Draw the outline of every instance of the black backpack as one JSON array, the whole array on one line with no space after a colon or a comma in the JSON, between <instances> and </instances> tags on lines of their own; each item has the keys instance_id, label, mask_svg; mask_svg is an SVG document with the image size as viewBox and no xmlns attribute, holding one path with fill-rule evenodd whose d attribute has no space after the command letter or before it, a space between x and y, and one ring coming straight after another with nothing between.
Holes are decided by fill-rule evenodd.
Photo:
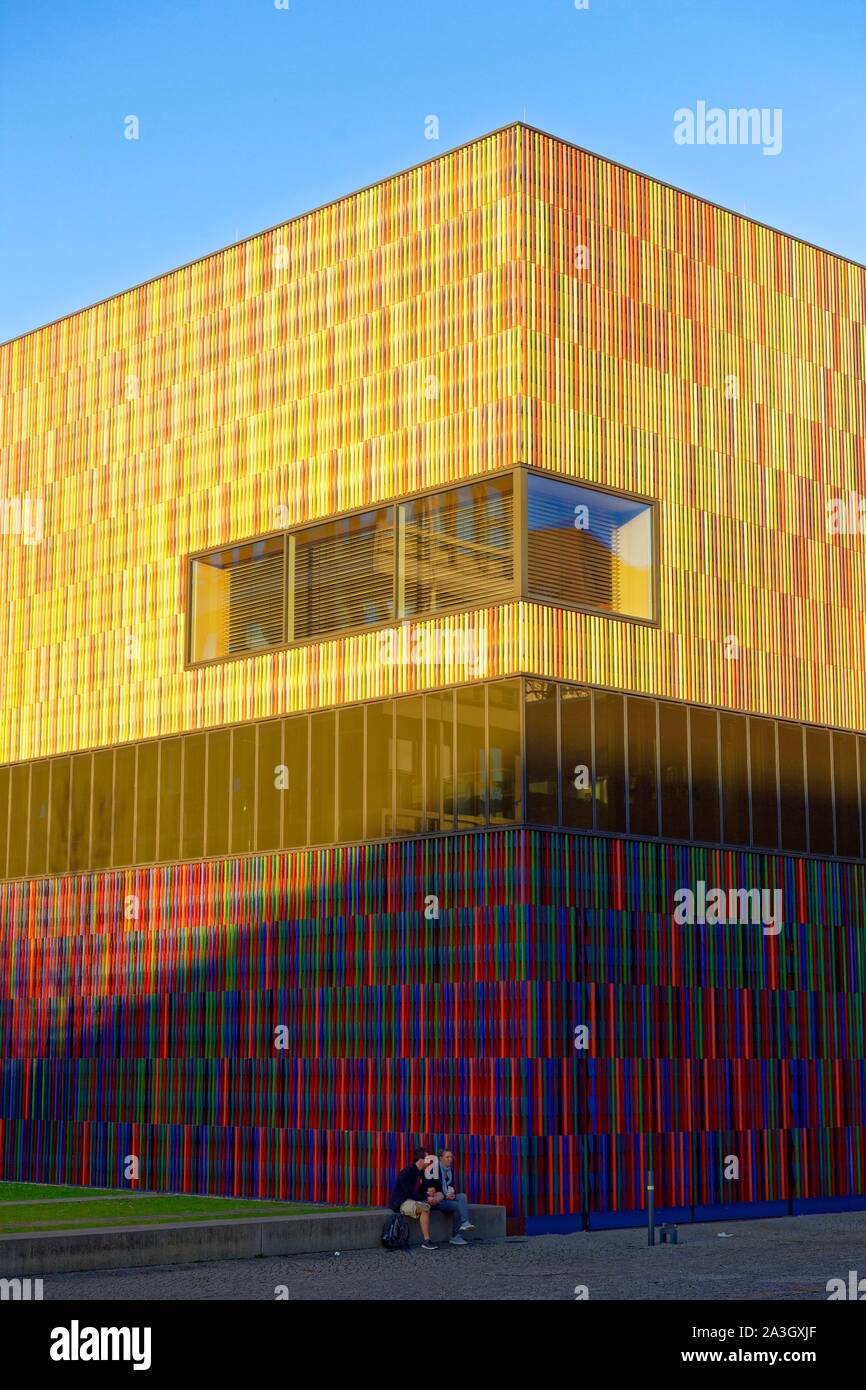
<instances>
[{"instance_id":1,"label":"black backpack","mask_svg":"<svg viewBox=\"0 0 866 1390\"><path fill-rule=\"evenodd\" d=\"M390 1215L385 1224L382 1232L381 1243L386 1250L397 1251L408 1248L409 1242L409 1227L401 1213L395 1212Z\"/></svg>"}]
</instances>

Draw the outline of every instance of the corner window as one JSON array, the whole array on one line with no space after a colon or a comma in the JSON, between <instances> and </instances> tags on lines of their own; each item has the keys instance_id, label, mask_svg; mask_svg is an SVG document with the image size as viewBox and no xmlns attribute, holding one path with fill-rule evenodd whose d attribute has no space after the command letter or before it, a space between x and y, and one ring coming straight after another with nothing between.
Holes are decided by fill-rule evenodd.
<instances>
[{"instance_id":1,"label":"corner window","mask_svg":"<svg viewBox=\"0 0 866 1390\"><path fill-rule=\"evenodd\" d=\"M300 527L287 534L258 538L193 557L190 562L188 661L193 664L241 656L411 619L497 605L517 597L649 622L655 619L654 504L515 466L485 478Z\"/></svg>"},{"instance_id":2,"label":"corner window","mask_svg":"<svg viewBox=\"0 0 866 1390\"><path fill-rule=\"evenodd\" d=\"M645 620L654 619L653 509L650 503L530 472L527 481L527 584L529 597L556 604Z\"/></svg>"}]
</instances>

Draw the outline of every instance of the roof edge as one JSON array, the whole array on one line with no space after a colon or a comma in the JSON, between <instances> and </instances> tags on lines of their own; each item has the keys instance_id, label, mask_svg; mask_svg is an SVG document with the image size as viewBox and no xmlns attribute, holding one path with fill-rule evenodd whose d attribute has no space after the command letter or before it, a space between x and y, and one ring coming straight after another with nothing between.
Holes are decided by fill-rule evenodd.
<instances>
[{"instance_id":1,"label":"roof edge","mask_svg":"<svg viewBox=\"0 0 866 1390\"><path fill-rule=\"evenodd\" d=\"M693 199L741 221L746 222L865 272L866 265L851 258L719 203L580 145L567 139L518 119L465 141L415 164L410 165L255 232L114 292L0 342L1 349L72 318L194 266L201 264L258 238L294 224L323 211L483 142L511 131L525 131L563 145L588 157L602 161L626 173L649 181L684 197Z\"/></svg>"}]
</instances>

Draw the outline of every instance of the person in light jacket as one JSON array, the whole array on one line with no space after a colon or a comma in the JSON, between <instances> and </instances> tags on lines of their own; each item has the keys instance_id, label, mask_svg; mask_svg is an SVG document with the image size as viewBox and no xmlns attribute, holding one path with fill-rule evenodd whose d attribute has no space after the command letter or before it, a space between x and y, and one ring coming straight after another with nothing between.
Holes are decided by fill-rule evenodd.
<instances>
[{"instance_id":1,"label":"person in light jacket","mask_svg":"<svg viewBox=\"0 0 866 1390\"><path fill-rule=\"evenodd\" d=\"M469 1218L467 1194L457 1192L454 1171L454 1152L447 1148L440 1148L437 1153L437 1162L435 1166L426 1170L426 1174L433 1182L436 1190L427 1198L431 1206L443 1212L452 1214L452 1236L449 1243L453 1245L468 1245L463 1233L476 1229Z\"/></svg>"}]
</instances>

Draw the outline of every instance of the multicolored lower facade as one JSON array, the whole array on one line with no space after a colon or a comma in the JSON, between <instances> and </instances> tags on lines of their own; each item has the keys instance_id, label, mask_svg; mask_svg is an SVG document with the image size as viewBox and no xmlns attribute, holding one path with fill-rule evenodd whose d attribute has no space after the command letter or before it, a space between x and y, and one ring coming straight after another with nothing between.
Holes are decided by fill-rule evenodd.
<instances>
[{"instance_id":1,"label":"multicolored lower facade","mask_svg":"<svg viewBox=\"0 0 866 1390\"><path fill-rule=\"evenodd\" d=\"M513 1215L595 1221L636 1218L644 1204L648 1166L654 1170L657 1205L693 1215L855 1205L866 1188L866 1059L863 1003L866 986L866 867L535 831L515 830L97 876L4 889L3 997L0 1156L4 1178L122 1187L128 1155L140 1156L141 1185L172 1190L357 1203L384 1203L395 1167L414 1140L455 1144L473 1201L504 1203ZM677 927L668 908L674 887L703 879L738 888L771 880L790 900L790 929L776 937L738 926ZM152 930L131 932L123 914L131 892L146 905ZM419 908L432 884L439 888L440 918L427 921ZM592 1052L575 1051L575 1028L590 1025ZM740 1158L736 1183L724 1177L728 1155ZM288 1027L285 1051L272 1045L279 1027Z\"/></svg>"},{"instance_id":2,"label":"multicolored lower facade","mask_svg":"<svg viewBox=\"0 0 866 1390\"><path fill-rule=\"evenodd\" d=\"M866 499L866 269L518 124L11 342L0 358L0 1179L380 1205L415 1143L450 1146L472 1201L501 1203L530 1230L642 1222L651 1170L657 1209L683 1220L866 1205Z\"/></svg>"}]
</instances>

